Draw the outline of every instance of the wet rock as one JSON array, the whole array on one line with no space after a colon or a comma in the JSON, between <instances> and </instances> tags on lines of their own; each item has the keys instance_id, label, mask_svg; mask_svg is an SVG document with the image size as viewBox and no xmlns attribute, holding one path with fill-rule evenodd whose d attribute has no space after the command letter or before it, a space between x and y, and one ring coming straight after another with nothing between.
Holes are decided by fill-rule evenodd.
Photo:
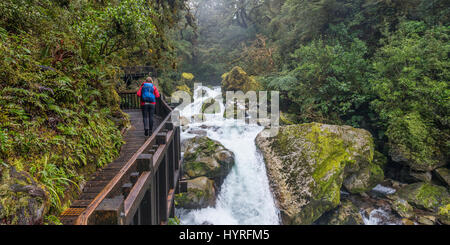
<instances>
[{"instance_id":1,"label":"wet rock","mask_svg":"<svg viewBox=\"0 0 450 245\"><path fill-rule=\"evenodd\" d=\"M202 104L201 112L207 114L212 114L220 112L220 106L219 102L214 99L209 100L211 101Z\"/></svg>"},{"instance_id":2,"label":"wet rock","mask_svg":"<svg viewBox=\"0 0 450 245\"><path fill-rule=\"evenodd\" d=\"M392 160L410 167L412 169L418 171L428 172L440 167L444 166L446 163L445 159L438 149L433 149L435 150L430 149L429 155L422 159L417 159L415 156L415 152L412 152L410 148L400 143L390 141L389 146L389 154Z\"/></svg>"},{"instance_id":3,"label":"wet rock","mask_svg":"<svg viewBox=\"0 0 450 245\"><path fill-rule=\"evenodd\" d=\"M321 217L317 223L321 225L363 225L364 222L360 213L357 207L353 205L351 201L345 200L335 209L326 213Z\"/></svg>"},{"instance_id":4,"label":"wet rock","mask_svg":"<svg viewBox=\"0 0 450 245\"><path fill-rule=\"evenodd\" d=\"M447 187L450 187L450 170L447 168L437 168L439 169L435 169L434 172L439 179L447 185Z\"/></svg>"},{"instance_id":5,"label":"wet rock","mask_svg":"<svg viewBox=\"0 0 450 245\"><path fill-rule=\"evenodd\" d=\"M446 188L444 187L431 184L429 183L421 182L407 185L400 189L397 194L400 198L405 199L409 203L414 206L421 209L426 209L432 211L436 211L440 206L444 206L450 203L450 197L448 192Z\"/></svg>"},{"instance_id":6,"label":"wet rock","mask_svg":"<svg viewBox=\"0 0 450 245\"><path fill-rule=\"evenodd\" d=\"M198 178L187 180L187 193L181 193L176 195L175 200L176 205L178 208L193 209L197 209L204 208L215 205L215 194L214 181L209 179L206 177L198 177Z\"/></svg>"},{"instance_id":7,"label":"wet rock","mask_svg":"<svg viewBox=\"0 0 450 245\"><path fill-rule=\"evenodd\" d=\"M373 163L373 141L369 132L347 126L339 126L314 123L308 124L282 126L275 137L265 138L260 134L256 137L256 142L264 155L270 181L279 204L284 224L311 224L325 212L337 207L340 201L340 189L345 179L346 189L353 193L360 193L373 188L382 178L383 174L380 166Z\"/></svg>"},{"instance_id":8,"label":"wet rock","mask_svg":"<svg viewBox=\"0 0 450 245\"><path fill-rule=\"evenodd\" d=\"M415 171L411 169L410 171L410 175L417 181L422 182L420 181L427 182L431 182L432 178L431 172L417 171Z\"/></svg>"},{"instance_id":9,"label":"wet rock","mask_svg":"<svg viewBox=\"0 0 450 245\"><path fill-rule=\"evenodd\" d=\"M419 216L417 219L418 223L425 225L434 225L436 222L436 218L435 216L427 215L425 216Z\"/></svg>"},{"instance_id":10,"label":"wet rock","mask_svg":"<svg viewBox=\"0 0 450 245\"><path fill-rule=\"evenodd\" d=\"M414 216L413 207L405 200L400 198L396 198L393 202L391 207L397 214L404 218L413 218Z\"/></svg>"},{"instance_id":11,"label":"wet rock","mask_svg":"<svg viewBox=\"0 0 450 245\"><path fill-rule=\"evenodd\" d=\"M438 215L439 221L443 223L443 224L450 225L450 204L446 204L448 205L441 206L438 211Z\"/></svg>"},{"instance_id":12,"label":"wet rock","mask_svg":"<svg viewBox=\"0 0 450 245\"><path fill-rule=\"evenodd\" d=\"M234 157L234 153L225 148L223 145L216 141L212 140L205 136L201 137L199 136L186 140L185 145L186 146L184 154L184 171L186 176L191 179L196 177L205 176L214 180L219 187L230 171L235 162Z\"/></svg>"},{"instance_id":13,"label":"wet rock","mask_svg":"<svg viewBox=\"0 0 450 245\"><path fill-rule=\"evenodd\" d=\"M43 220L43 216L49 204L49 200L43 186L41 186L30 177L27 172L17 171L13 166L5 167L0 166L0 224L9 224L26 225L41 224Z\"/></svg>"},{"instance_id":14,"label":"wet rock","mask_svg":"<svg viewBox=\"0 0 450 245\"><path fill-rule=\"evenodd\" d=\"M189 124L190 122L191 121L187 118L183 116L181 116L179 117L180 123L181 126L185 126Z\"/></svg>"},{"instance_id":15,"label":"wet rock","mask_svg":"<svg viewBox=\"0 0 450 245\"><path fill-rule=\"evenodd\" d=\"M187 132L191 134L196 134L202 136L206 136L207 134L208 133L204 130L198 130L192 129Z\"/></svg>"},{"instance_id":16,"label":"wet rock","mask_svg":"<svg viewBox=\"0 0 450 245\"><path fill-rule=\"evenodd\" d=\"M402 218L402 224L405 225L415 225L414 221L413 221L409 219L404 218L403 220Z\"/></svg>"}]
</instances>

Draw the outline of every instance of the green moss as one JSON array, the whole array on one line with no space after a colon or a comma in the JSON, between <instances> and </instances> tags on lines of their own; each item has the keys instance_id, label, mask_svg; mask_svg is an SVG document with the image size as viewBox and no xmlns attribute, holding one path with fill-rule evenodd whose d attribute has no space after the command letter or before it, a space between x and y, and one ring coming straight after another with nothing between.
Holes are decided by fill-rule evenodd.
<instances>
[{"instance_id":1,"label":"green moss","mask_svg":"<svg viewBox=\"0 0 450 245\"><path fill-rule=\"evenodd\" d=\"M215 101L217 100L212 99L212 100L206 103L202 104L201 112L207 114L213 114L219 112L220 112L220 106L218 102Z\"/></svg>"},{"instance_id":2,"label":"green moss","mask_svg":"<svg viewBox=\"0 0 450 245\"><path fill-rule=\"evenodd\" d=\"M241 68L237 66L233 67L231 71L222 75L222 90L224 94L227 91L242 91L245 93L249 91L255 91L260 90L261 86L257 80L253 77L252 76L248 76L246 72Z\"/></svg>"},{"instance_id":3,"label":"green moss","mask_svg":"<svg viewBox=\"0 0 450 245\"><path fill-rule=\"evenodd\" d=\"M317 147L314 152L316 161L316 166L312 175L318 188L315 188L316 193L313 194L316 199L325 199L330 201L334 205L338 205L340 200L340 190L342 182L342 176L345 165L348 160L349 156L345 148L342 140L333 135L329 132L320 128L316 123L311 128L311 132L306 135L307 139Z\"/></svg>"},{"instance_id":4,"label":"green moss","mask_svg":"<svg viewBox=\"0 0 450 245\"><path fill-rule=\"evenodd\" d=\"M428 183L423 182L419 183L416 183L408 185L399 190L398 195L406 200L413 205L420 208L424 208L432 211L436 211L440 206L447 205L450 201L449 193L445 187L435 185Z\"/></svg>"}]
</instances>

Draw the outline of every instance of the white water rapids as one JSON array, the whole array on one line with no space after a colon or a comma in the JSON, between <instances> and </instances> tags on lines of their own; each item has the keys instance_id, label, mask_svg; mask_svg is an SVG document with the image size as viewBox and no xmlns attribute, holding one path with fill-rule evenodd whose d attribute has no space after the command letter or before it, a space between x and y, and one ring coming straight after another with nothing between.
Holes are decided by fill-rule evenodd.
<instances>
[{"instance_id":1,"label":"white water rapids","mask_svg":"<svg viewBox=\"0 0 450 245\"><path fill-rule=\"evenodd\" d=\"M207 119L203 122L191 122L188 127L183 129L181 135L181 141L194 137L199 135L189 133L189 131L206 131L206 136L221 143L235 154L235 165L224 181L218 194L215 206L196 210L176 209L176 215L180 218L181 224L188 225L204 224L223 225L280 225L280 216L270 189L263 157L256 147L254 138L263 130L263 126L245 124L244 120L226 119L222 116L226 107L222 104L220 87L210 88L198 85L194 91L194 101L180 111L180 115L188 119L201 113L203 102L207 103L211 98L220 99L220 112L213 114L202 114ZM380 209L374 209L367 217L361 212L365 225L388 224L399 224L399 220L391 220L392 214ZM395 190L378 184L373 190L381 193L392 194Z\"/></svg>"},{"instance_id":2,"label":"white water rapids","mask_svg":"<svg viewBox=\"0 0 450 245\"><path fill-rule=\"evenodd\" d=\"M207 121L199 123L189 123L189 128L182 131L181 136L181 141L197 136L187 132L191 130L202 130L207 132L207 137L212 139L218 141L235 154L235 165L224 181L220 189L215 206L197 210L188 210L178 209L176 214L180 218L181 224L199 224L228 225L271 225L280 223L279 212L275 205L274 198L270 190L264 162L263 158L257 150L254 140L258 133L264 130L262 126L246 124L234 119L227 119L223 118L223 113L226 107L220 102L220 112L213 114L203 114ZM194 102L184 108L180 111L180 115L189 119L196 114L200 114L203 101L212 98L216 98L221 96L221 91L219 87L211 89L207 87L199 86L194 90ZM201 97L202 89L204 94Z\"/></svg>"}]
</instances>

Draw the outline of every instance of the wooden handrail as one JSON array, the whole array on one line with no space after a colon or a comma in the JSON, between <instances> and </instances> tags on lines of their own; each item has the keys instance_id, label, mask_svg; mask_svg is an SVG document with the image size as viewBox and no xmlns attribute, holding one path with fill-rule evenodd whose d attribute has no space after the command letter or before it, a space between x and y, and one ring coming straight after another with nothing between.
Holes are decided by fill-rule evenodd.
<instances>
[{"instance_id":1,"label":"wooden handrail","mask_svg":"<svg viewBox=\"0 0 450 245\"><path fill-rule=\"evenodd\" d=\"M112 195L114 191L120 188L122 181L130 171L136 168L136 161L140 155L144 153L149 147L153 145L156 140L157 136L162 130L166 128L166 124L170 122L172 109L162 98L161 101L161 106L167 113L165 118L150 137L145 142L133 155L108 184L102 190L86 208L78 217L75 222L76 225L86 225L90 223L89 219L94 212L104 200ZM130 197L125 200L126 208L124 216L126 216L128 221L130 216L134 214L135 210L131 210L130 202L133 202L141 198L142 193L137 189L147 184L149 180L155 173L158 169L159 164L164 156L161 153L157 154L155 153L153 164L154 164L154 168L152 172L143 172L136 183L139 185L133 187L129 196ZM168 145L166 141L165 144L161 145L158 149L162 147L162 152L166 152ZM169 142L173 140L174 134L172 129L169 134Z\"/></svg>"}]
</instances>

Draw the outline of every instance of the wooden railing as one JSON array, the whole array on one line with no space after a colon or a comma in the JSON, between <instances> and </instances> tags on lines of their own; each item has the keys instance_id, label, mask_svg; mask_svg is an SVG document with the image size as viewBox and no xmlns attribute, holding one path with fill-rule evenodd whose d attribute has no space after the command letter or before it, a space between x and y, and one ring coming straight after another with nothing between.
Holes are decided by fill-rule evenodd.
<instances>
[{"instance_id":1,"label":"wooden railing","mask_svg":"<svg viewBox=\"0 0 450 245\"><path fill-rule=\"evenodd\" d=\"M127 83L135 79L143 78L144 77L148 76L157 77L157 71L151 66L132 66L128 67L121 67L124 72L123 80L127 82Z\"/></svg>"},{"instance_id":2,"label":"wooden railing","mask_svg":"<svg viewBox=\"0 0 450 245\"><path fill-rule=\"evenodd\" d=\"M157 104L155 113L165 118L154 132L105 187L78 217L75 224L79 225L98 224L167 224L169 217L174 217L174 196L179 190L179 182L181 170L180 129L171 122L171 115L172 109L161 97ZM131 93L119 93L123 101L132 101L123 108L137 109L138 102L135 91Z\"/></svg>"}]
</instances>

